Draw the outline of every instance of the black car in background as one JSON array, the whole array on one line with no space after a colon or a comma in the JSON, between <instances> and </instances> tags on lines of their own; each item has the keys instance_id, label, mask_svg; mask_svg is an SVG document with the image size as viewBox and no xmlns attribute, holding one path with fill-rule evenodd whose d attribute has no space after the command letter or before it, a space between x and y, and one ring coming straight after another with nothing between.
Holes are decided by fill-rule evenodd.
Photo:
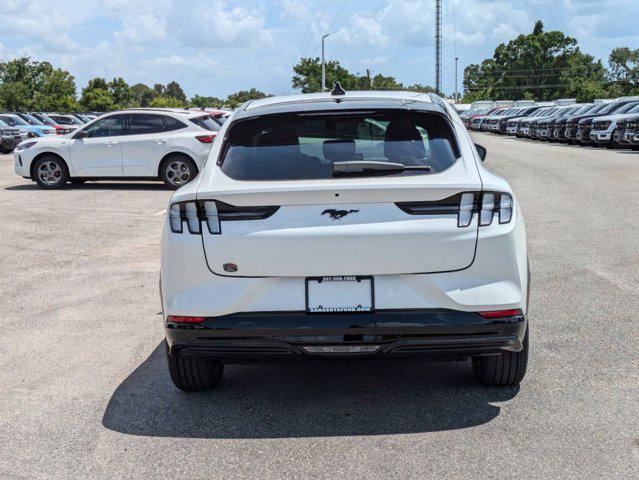
<instances>
[{"instance_id":1,"label":"black car in background","mask_svg":"<svg viewBox=\"0 0 639 480\"><path fill-rule=\"evenodd\" d=\"M580 108L573 112L568 114L564 114L555 118L551 123L552 127L552 131L551 138L548 139L551 141L564 141L566 137L565 138L566 128L566 122L571 116L575 116L585 114L593 110L601 104L590 103L581 105Z\"/></svg>"},{"instance_id":2,"label":"black car in background","mask_svg":"<svg viewBox=\"0 0 639 480\"><path fill-rule=\"evenodd\" d=\"M604 103L602 107L585 114L572 116L567 119L566 126L566 140L570 143L582 143L582 137L584 145L590 142L589 134L592 127L592 119L601 116L614 114L627 104L638 101L639 97L629 97L627 98L621 98L609 103Z\"/></svg>"}]
</instances>

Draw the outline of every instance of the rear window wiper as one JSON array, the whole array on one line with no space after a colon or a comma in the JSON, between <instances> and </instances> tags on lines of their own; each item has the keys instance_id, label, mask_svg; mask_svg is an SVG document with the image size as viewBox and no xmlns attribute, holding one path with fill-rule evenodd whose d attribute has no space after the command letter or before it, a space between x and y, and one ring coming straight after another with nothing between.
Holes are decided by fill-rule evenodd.
<instances>
[{"instance_id":1,"label":"rear window wiper","mask_svg":"<svg viewBox=\"0 0 639 480\"><path fill-rule=\"evenodd\" d=\"M333 168L333 176L360 175L394 173L412 170L430 171L431 167L427 165L405 165L400 163L380 161L349 161L335 162L332 164Z\"/></svg>"}]
</instances>

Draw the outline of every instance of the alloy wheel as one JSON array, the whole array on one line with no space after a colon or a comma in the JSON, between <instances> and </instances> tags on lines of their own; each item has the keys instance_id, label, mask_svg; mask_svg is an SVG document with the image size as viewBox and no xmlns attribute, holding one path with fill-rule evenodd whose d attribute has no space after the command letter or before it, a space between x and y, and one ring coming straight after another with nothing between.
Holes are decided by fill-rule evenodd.
<instances>
[{"instance_id":1,"label":"alloy wheel","mask_svg":"<svg viewBox=\"0 0 639 480\"><path fill-rule=\"evenodd\" d=\"M59 163L52 160L42 162L38 169L38 176L41 181L46 184L52 186L57 185L60 181L62 177L62 169Z\"/></svg>"},{"instance_id":2,"label":"alloy wheel","mask_svg":"<svg viewBox=\"0 0 639 480\"><path fill-rule=\"evenodd\" d=\"M181 160L175 160L170 162L167 166L166 173L166 177L170 183L178 187L188 183L191 178L191 170L189 165L185 162Z\"/></svg>"}]
</instances>

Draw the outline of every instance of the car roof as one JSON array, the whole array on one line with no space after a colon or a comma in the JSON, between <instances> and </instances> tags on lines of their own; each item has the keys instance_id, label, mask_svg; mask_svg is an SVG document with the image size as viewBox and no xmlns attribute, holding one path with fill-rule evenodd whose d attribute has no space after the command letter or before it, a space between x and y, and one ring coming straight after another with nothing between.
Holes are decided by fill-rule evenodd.
<instances>
[{"instance_id":1,"label":"car roof","mask_svg":"<svg viewBox=\"0 0 639 480\"><path fill-rule=\"evenodd\" d=\"M347 92L343 95L333 95L328 92L271 97L247 102L237 112L234 117L236 119L261 115L291 112L316 111L333 111L357 109L410 109L431 111L445 114L447 113L439 98L435 97L435 101L428 93L404 91L354 91Z\"/></svg>"},{"instance_id":2,"label":"car roof","mask_svg":"<svg viewBox=\"0 0 639 480\"><path fill-rule=\"evenodd\" d=\"M171 108L128 108L130 109L119 110L106 113L109 115L114 114L141 113L153 113L172 114L179 118L194 118L209 114L209 112L199 110L197 111L192 111L183 109Z\"/></svg>"}]
</instances>

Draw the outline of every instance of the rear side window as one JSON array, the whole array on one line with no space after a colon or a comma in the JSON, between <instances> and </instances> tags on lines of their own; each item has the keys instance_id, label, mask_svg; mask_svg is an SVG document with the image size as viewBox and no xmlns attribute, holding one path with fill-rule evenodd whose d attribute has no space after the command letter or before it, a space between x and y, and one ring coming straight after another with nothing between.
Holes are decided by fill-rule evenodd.
<instances>
[{"instance_id":1,"label":"rear side window","mask_svg":"<svg viewBox=\"0 0 639 480\"><path fill-rule=\"evenodd\" d=\"M366 111L299 113L268 115L240 121L231 126L218 163L225 174L236 180L270 180L325 179L339 177L346 163L357 168L365 167L365 171L357 176L380 175L420 175L440 172L448 168L456 161L458 149L450 126L443 116L437 114L396 110Z\"/></svg>"},{"instance_id":2,"label":"rear side window","mask_svg":"<svg viewBox=\"0 0 639 480\"><path fill-rule=\"evenodd\" d=\"M207 130L216 132L220 130L221 123L219 123L216 119L209 115L203 115L203 116L190 119L190 121L198 126Z\"/></svg>"},{"instance_id":3,"label":"rear side window","mask_svg":"<svg viewBox=\"0 0 639 480\"><path fill-rule=\"evenodd\" d=\"M172 131L181 129L186 127L186 125L180 121L172 117L167 116L163 116L164 121L165 125L165 131Z\"/></svg>"},{"instance_id":4,"label":"rear side window","mask_svg":"<svg viewBox=\"0 0 639 480\"><path fill-rule=\"evenodd\" d=\"M150 114L132 114L127 134L132 135L137 135L159 133L164 130L164 122L162 116Z\"/></svg>"}]
</instances>

